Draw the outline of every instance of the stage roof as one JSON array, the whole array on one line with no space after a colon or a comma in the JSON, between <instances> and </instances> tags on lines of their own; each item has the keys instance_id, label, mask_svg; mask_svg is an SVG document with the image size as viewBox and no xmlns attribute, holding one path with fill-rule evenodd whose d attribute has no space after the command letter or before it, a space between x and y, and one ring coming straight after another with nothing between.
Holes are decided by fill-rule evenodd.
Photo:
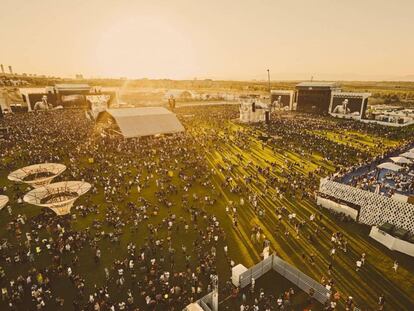
<instances>
[{"instance_id":1,"label":"stage roof","mask_svg":"<svg viewBox=\"0 0 414 311\"><path fill-rule=\"evenodd\" d=\"M329 88L334 89L339 88L339 84L335 82L302 82L298 84L297 83L296 87L303 88L313 87L320 88Z\"/></svg>"},{"instance_id":2,"label":"stage roof","mask_svg":"<svg viewBox=\"0 0 414 311\"><path fill-rule=\"evenodd\" d=\"M56 90L61 91L88 91L90 90L90 86L87 84L56 84L55 86Z\"/></svg>"},{"instance_id":3,"label":"stage roof","mask_svg":"<svg viewBox=\"0 0 414 311\"><path fill-rule=\"evenodd\" d=\"M174 113L162 107L144 107L140 108L108 109L100 114L98 117L98 123L105 113L106 113L113 117L113 118L119 127L123 136L127 138L155 135L160 134L175 133L184 131L184 128Z\"/></svg>"}]
</instances>

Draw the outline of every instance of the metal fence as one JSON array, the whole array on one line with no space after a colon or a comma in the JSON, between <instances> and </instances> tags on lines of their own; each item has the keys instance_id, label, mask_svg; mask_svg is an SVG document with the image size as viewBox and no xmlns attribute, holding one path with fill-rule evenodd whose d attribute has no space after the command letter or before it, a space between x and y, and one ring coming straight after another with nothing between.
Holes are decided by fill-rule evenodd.
<instances>
[{"instance_id":1,"label":"metal fence","mask_svg":"<svg viewBox=\"0 0 414 311\"><path fill-rule=\"evenodd\" d=\"M241 288L243 288L247 286L251 283L252 279L252 278L257 279L272 269L272 255L257 264L246 271L240 275L239 283Z\"/></svg>"},{"instance_id":2,"label":"metal fence","mask_svg":"<svg viewBox=\"0 0 414 311\"><path fill-rule=\"evenodd\" d=\"M321 303L323 304L329 299L330 295L330 291L310 277L294 267L289 264L277 256L273 255L273 269L280 274L307 293L309 293L312 288L314 292L313 297Z\"/></svg>"},{"instance_id":3,"label":"metal fence","mask_svg":"<svg viewBox=\"0 0 414 311\"><path fill-rule=\"evenodd\" d=\"M202 300L201 300L198 302L200 306L201 306L204 311L212 311L212 309Z\"/></svg>"},{"instance_id":4,"label":"metal fence","mask_svg":"<svg viewBox=\"0 0 414 311\"><path fill-rule=\"evenodd\" d=\"M256 279L256 280L266 273L273 269L278 273L307 293L309 293L312 288L314 292L313 297L321 303L323 304L330 298L330 291L310 277L305 274L277 256L273 254L264 260L249 269L240 275L240 287L243 288L251 284L252 278Z\"/></svg>"},{"instance_id":5,"label":"metal fence","mask_svg":"<svg viewBox=\"0 0 414 311\"><path fill-rule=\"evenodd\" d=\"M210 293L206 295L197 301L199 305L203 308L204 311L213 311L211 307L213 304L212 300L213 298L213 292L210 292Z\"/></svg>"}]
</instances>

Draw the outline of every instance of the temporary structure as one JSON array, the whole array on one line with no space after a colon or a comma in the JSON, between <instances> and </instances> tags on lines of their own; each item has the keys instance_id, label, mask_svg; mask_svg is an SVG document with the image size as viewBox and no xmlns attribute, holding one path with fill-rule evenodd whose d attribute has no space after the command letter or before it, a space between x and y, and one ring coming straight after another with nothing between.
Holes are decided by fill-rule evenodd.
<instances>
[{"instance_id":1,"label":"temporary structure","mask_svg":"<svg viewBox=\"0 0 414 311\"><path fill-rule=\"evenodd\" d=\"M185 309L185 311L204 311L204 309L197 303L192 303L188 305Z\"/></svg>"},{"instance_id":2,"label":"temporary structure","mask_svg":"<svg viewBox=\"0 0 414 311\"><path fill-rule=\"evenodd\" d=\"M409 151L411 152L406 152L400 155L402 157L404 157L410 159L414 159L414 152Z\"/></svg>"},{"instance_id":3,"label":"temporary structure","mask_svg":"<svg viewBox=\"0 0 414 311\"><path fill-rule=\"evenodd\" d=\"M91 187L89 183L81 181L64 181L45 185L32 190L25 195L23 199L26 203L49 208L55 212L58 216L68 214L75 201L82 195L89 191Z\"/></svg>"},{"instance_id":4,"label":"temporary structure","mask_svg":"<svg viewBox=\"0 0 414 311\"><path fill-rule=\"evenodd\" d=\"M0 195L0 210L8 203L9 199L8 197L4 195Z\"/></svg>"},{"instance_id":5,"label":"temporary structure","mask_svg":"<svg viewBox=\"0 0 414 311\"><path fill-rule=\"evenodd\" d=\"M99 114L97 118L97 123L104 126L104 127L119 128L119 132L126 138L155 135L160 134L175 133L184 131L184 127L177 118L175 114L163 107L142 107L140 108L131 108L109 109Z\"/></svg>"},{"instance_id":6,"label":"temporary structure","mask_svg":"<svg viewBox=\"0 0 414 311\"><path fill-rule=\"evenodd\" d=\"M403 167L400 166L391 162L385 162L387 163L383 163L377 166L377 168L390 170L393 171L400 171Z\"/></svg>"},{"instance_id":7,"label":"temporary structure","mask_svg":"<svg viewBox=\"0 0 414 311\"><path fill-rule=\"evenodd\" d=\"M19 169L12 172L7 176L10 181L25 183L35 188L48 184L56 177L62 173L66 170L66 166L62 164L56 163L44 163L40 164L36 164L24 167Z\"/></svg>"},{"instance_id":8,"label":"temporary structure","mask_svg":"<svg viewBox=\"0 0 414 311\"><path fill-rule=\"evenodd\" d=\"M404 157L392 157L390 158L394 163L403 164L411 164L412 162L412 161Z\"/></svg>"}]
</instances>

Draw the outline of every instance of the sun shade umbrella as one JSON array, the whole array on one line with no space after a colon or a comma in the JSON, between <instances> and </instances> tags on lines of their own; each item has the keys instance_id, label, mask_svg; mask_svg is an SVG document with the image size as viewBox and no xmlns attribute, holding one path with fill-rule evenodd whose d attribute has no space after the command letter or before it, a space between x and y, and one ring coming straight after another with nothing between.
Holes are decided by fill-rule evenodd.
<instances>
[{"instance_id":1,"label":"sun shade umbrella","mask_svg":"<svg viewBox=\"0 0 414 311\"><path fill-rule=\"evenodd\" d=\"M412 161L406 158L402 157L393 157L389 158L395 163L400 164L411 164L412 162Z\"/></svg>"},{"instance_id":2,"label":"sun shade umbrella","mask_svg":"<svg viewBox=\"0 0 414 311\"><path fill-rule=\"evenodd\" d=\"M394 171L400 171L403 167L400 166L390 162L385 162L387 163L383 163L377 166L378 168L383 169Z\"/></svg>"}]
</instances>

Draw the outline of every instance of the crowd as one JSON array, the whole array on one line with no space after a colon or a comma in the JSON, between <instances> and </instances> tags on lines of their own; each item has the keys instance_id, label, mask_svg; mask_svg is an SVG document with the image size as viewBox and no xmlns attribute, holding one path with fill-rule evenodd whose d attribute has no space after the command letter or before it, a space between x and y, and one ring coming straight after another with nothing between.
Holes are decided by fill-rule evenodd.
<instances>
[{"instance_id":1,"label":"crowd","mask_svg":"<svg viewBox=\"0 0 414 311\"><path fill-rule=\"evenodd\" d=\"M238 232L241 220L238 210L248 206L262 221L268 221L274 214L274 233L289 236L293 227L295 238L303 237L310 242L325 238L327 231L323 224L321 213L314 214L308 219L296 214L288 207L282 206L270 211L266 206L266 200L281 200L287 197L312 198L320 176L326 175L329 171L321 165L305 174L305 164L286 160L282 166L275 161L259 164L244 154L258 148L268 148L279 152L279 140L289 142L285 147L305 156L310 152L318 152L335 164L348 165L356 160L368 160L369 155L348 145L334 150L327 139L308 132L306 128L324 129L324 120L311 124L278 118L266 130L272 137L257 145L254 140L264 128L260 125L252 129L235 130L220 123L235 116L235 110L228 108L218 110L210 109L207 118L205 108L199 108L197 117L188 117L195 108L183 108L179 115L189 131L181 134L126 140L96 132L93 123L83 116L83 112L74 110L11 115L0 121L2 125L10 127L10 132L0 146L1 192L10 196L10 205L1 212L0 283L2 295L0 309L19 310L25 305L31 310L56 310L63 309L86 310L179 310L210 292L214 275L219 275L221 294L225 297L233 294L232 284L228 281L236 252L230 246L228 227L216 208L218 202L225 205L225 213L231 220L231 229ZM3 176L20 167L43 162L65 163L67 170L59 178L63 180L85 180L93 185L92 190L78 201L70 216L58 217L50 210L29 207L22 203L22 196L29 190L25 186L7 182ZM352 253L352 248L340 232L332 232L332 263L326 268L326 278L321 281L336 293L333 264L336 251ZM289 311L289 296L294 294L289 291L278 297L267 297L261 292L253 310L269 310L269 306ZM251 225L251 241L259 251L270 240L260 225ZM210 155L213 148L223 156L223 162L212 167ZM225 204L223 191L240 199ZM316 255L303 253L303 259L313 265ZM199 127L194 124L207 119L211 127ZM330 310L337 299L333 296L329 303ZM238 150L229 155L229 147ZM221 184L216 182L222 174Z\"/></svg>"}]
</instances>

